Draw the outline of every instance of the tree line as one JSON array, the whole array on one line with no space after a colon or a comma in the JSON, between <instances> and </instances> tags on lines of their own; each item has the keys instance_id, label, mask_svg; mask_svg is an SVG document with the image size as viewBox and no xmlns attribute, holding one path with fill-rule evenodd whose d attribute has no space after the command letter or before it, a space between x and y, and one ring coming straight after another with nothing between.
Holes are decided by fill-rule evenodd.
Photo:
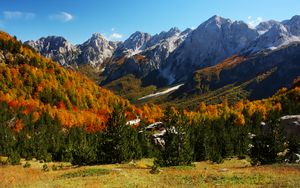
<instances>
[{"instance_id":1,"label":"tree line","mask_svg":"<svg viewBox=\"0 0 300 188\"><path fill-rule=\"evenodd\" d=\"M293 157L300 149L299 138L286 138L280 125L278 119L283 114L278 111L273 111L268 114L268 122L262 123L263 119L262 115L257 112L250 116L245 113L244 118L245 123L242 125L236 125L234 120L235 118L234 114L223 114L214 119L190 118L183 110L178 111L173 108L166 109L162 120L164 127L165 133L162 138L164 141L164 145L154 145L152 138L153 132L146 131L145 128L148 124L146 121L142 121L140 127L133 127L126 124L126 112L121 104L115 105L113 111L109 116L108 122L106 127L103 131L93 132L88 132L84 129L84 125L76 127L66 128L62 127L58 118L52 117L46 112L42 113L37 121L33 121L34 117L30 114L25 115L17 112L23 109L11 109L7 103L2 102L0 108L0 155L8 156L8 162L12 164L18 164L21 157L29 160L33 158L47 162L52 161L68 161L75 165L85 165L100 164L121 163L145 157L155 157L155 166L166 166L189 165L196 161L210 160L214 162L221 163L225 158L235 157L244 158L249 155L253 164L266 164L280 162L287 158L293 159ZM277 154L285 152L285 156Z\"/></svg>"}]
</instances>

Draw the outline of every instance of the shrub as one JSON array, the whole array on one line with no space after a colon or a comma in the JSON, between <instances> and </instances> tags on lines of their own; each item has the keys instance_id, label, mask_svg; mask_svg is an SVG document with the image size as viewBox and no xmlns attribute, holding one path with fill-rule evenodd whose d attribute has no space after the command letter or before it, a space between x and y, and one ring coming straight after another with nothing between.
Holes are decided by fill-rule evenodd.
<instances>
[{"instance_id":1,"label":"shrub","mask_svg":"<svg viewBox=\"0 0 300 188\"><path fill-rule=\"evenodd\" d=\"M58 166L54 165L52 165L52 169L53 171L57 171L58 170Z\"/></svg>"},{"instance_id":2,"label":"shrub","mask_svg":"<svg viewBox=\"0 0 300 188\"><path fill-rule=\"evenodd\" d=\"M161 171L158 167L157 165L153 165L150 171L151 174L159 174Z\"/></svg>"},{"instance_id":3,"label":"shrub","mask_svg":"<svg viewBox=\"0 0 300 188\"><path fill-rule=\"evenodd\" d=\"M9 155L8 159L8 163L12 165L19 165L20 163L20 158L21 160L20 156L18 152L13 152Z\"/></svg>"},{"instance_id":4,"label":"shrub","mask_svg":"<svg viewBox=\"0 0 300 188\"><path fill-rule=\"evenodd\" d=\"M28 162L26 162L23 166L23 168L30 168L31 166L32 165Z\"/></svg>"},{"instance_id":5,"label":"shrub","mask_svg":"<svg viewBox=\"0 0 300 188\"><path fill-rule=\"evenodd\" d=\"M49 170L49 168L47 164L44 164L42 167L42 169L44 172L48 172Z\"/></svg>"}]
</instances>

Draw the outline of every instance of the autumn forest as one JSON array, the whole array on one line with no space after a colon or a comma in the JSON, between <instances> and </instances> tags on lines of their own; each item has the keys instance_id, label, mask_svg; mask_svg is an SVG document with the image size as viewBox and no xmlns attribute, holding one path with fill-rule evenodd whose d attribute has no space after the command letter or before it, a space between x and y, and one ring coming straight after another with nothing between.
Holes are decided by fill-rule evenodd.
<instances>
[{"instance_id":1,"label":"autumn forest","mask_svg":"<svg viewBox=\"0 0 300 188\"><path fill-rule=\"evenodd\" d=\"M279 162L285 159L276 153L287 151L292 160L293 153L299 149L299 142L297 137L285 137L278 119L285 115L300 113L300 78L294 81L292 88L282 88L271 98L253 101L244 100L232 105L225 100L220 104L207 105L202 101L196 111L189 111L172 107L163 108L158 105L148 104L141 106L134 106L128 101L99 86L85 76L71 69L67 69L36 53L35 50L1 31L0 39L0 155L8 156L8 163L18 164L21 158L31 159L35 158L46 161L68 161L80 165L118 163L146 157L154 157L156 166L190 165L195 161L209 160L220 163L226 158L235 156L241 158L249 156L254 164L265 164ZM163 145L153 143L151 131L146 131L146 126L156 122L162 122L166 132ZM137 124L131 125L127 122L137 117L142 120Z\"/></svg>"}]
</instances>

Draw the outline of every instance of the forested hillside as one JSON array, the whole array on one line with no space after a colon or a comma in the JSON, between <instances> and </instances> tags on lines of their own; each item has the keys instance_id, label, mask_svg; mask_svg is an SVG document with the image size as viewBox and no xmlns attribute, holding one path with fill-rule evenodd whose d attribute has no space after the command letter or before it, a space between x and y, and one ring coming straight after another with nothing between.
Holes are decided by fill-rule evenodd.
<instances>
[{"instance_id":1,"label":"forested hillside","mask_svg":"<svg viewBox=\"0 0 300 188\"><path fill-rule=\"evenodd\" d=\"M38 120L42 112L47 112L51 117L59 119L63 126L67 127L78 126L82 125L91 131L101 130L107 121L108 114L112 112L112 107L119 103L123 104L126 108L127 119L134 119L137 115L147 119L153 121L160 116L161 111L158 107L150 106L145 106L139 109L133 106L127 101L115 95L111 92L100 87L84 76L62 67L48 59L39 55L31 48L24 45L4 32L0 32L0 101L9 105L10 109L20 109L22 114L33 116L33 120ZM22 120L18 121L22 124Z\"/></svg>"},{"instance_id":2,"label":"forested hillside","mask_svg":"<svg viewBox=\"0 0 300 188\"><path fill-rule=\"evenodd\" d=\"M36 158L45 161L68 161L80 165L110 163L119 163L143 157L155 157L154 167L159 166L190 165L194 161L209 160L220 163L225 158L236 156L242 158L249 155L254 164L262 164L278 162L288 159L294 160L293 156L299 151L299 137L286 137L279 120L283 115L300 114L300 78L293 81L291 89L283 88L272 97L264 100L251 101L245 100L232 105L225 100L218 105L194 104L199 107L194 112L181 109L167 108L163 110L157 106L148 104L139 108L132 105L127 101L100 87L85 77L71 70L66 69L39 55L34 50L1 31L0 40L0 155L8 156L8 162L12 164L18 164L21 157L28 159ZM149 124L160 120L161 127L150 131ZM138 126L129 124L128 120L136 119L137 115L141 120ZM282 152L286 154L282 156L278 156Z\"/></svg>"}]
</instances>

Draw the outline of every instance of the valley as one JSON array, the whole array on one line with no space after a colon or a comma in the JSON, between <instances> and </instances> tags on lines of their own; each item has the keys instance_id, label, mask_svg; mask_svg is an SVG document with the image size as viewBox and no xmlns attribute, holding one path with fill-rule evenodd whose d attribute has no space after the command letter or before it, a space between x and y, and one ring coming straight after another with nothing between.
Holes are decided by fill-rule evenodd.
<instances>
[{"instance_id":1,"label":"valley","mask_svg":"<svg viewBox=\"0 0 300 188\"><path fill-rule=\"evenodd\" d=\"M74 2L28 0L26 4L4 1L0 9L0 187L300 187L300 17L296 9L300 4L289 0L277 4L254 0L259 6L238 2L215 3L207 1L208 6L199 1L193 0L186 2L174 0L144 2L122 1L117 3L92 0L88 3L81 0Z\"/></svg>"}]
</instances>

